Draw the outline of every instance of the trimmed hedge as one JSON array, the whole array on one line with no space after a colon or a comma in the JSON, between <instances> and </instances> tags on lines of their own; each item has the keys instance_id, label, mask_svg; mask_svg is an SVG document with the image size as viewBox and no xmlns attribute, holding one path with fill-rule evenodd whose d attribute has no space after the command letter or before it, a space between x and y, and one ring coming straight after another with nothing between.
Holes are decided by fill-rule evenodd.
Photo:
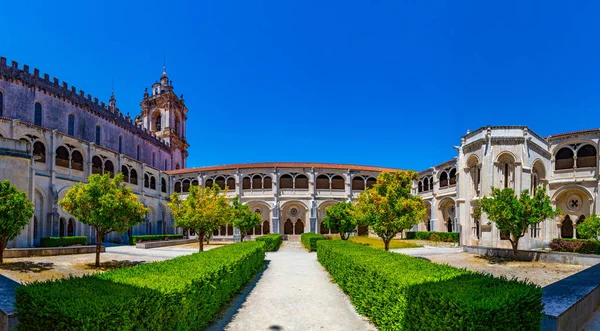
<instances>
[{"instance_id":1,"label":"trimmed hedge","mask_svg":"<svg viewBox=\"0 0 600 331\"><path fill-rule=\"evenodd\" d=\"M258 236L255 240L260 242L264 242L265 244L265 250L269 252L273 252L278 250L281 244L282 244L283 238L281 234L268 234L270 235L266 235L259 237Z\"/></svg>"},{"instance_id":2,"label":"trimmed hedge","mask_svg":"<svg viewBox=\"0 0 600 331\"><path fill-rule=\"evenodd\" d=\"M40 238L40 247L58 247L76 245L87 245L88 241L86 236L66 236L62 237L46 237Z\"/></svg>"},{"instance_id":3,"label":"trimmed hedge","mask_svg":"<svg viewBox=\"0 0 600 331\"><path fill-rule=\"evenodd\" d=\"M129 239L129 245L134 245L138 242L153 241L165 240L182 239L184 235L180 234L162 234L158 235L138 235L130 236Z\"/></svg>"},{"instance_id":4,"label":"trimmed hedge","mask_svg":"<svg viewBox=\"0 0 600 331\"><path fill-rule=\"evenodd\" d=\"M560 239L553 239L550 244L550 248L554 251L561 252L570 252L584 254L595 254L600 255L600 241L593 240L575 239L562 238Z\"/></svg>"},{"instance_id":5,"label":"trimmed hedge","mask_svg":"<svg viewBox=\"0 0 600 331\"><path fill-rule=\"evenodd\" d=\"M312 232L308 232L306 233L302 233L301 236L301 242L305 248L306 248L310 251L316 251L317 249L317 241L322 240L328 240L328 237L323 235L317 234Z\"/></svg>"},{"instance_id":6,"label":"trimmed hedge","mask_svg":"<svg viewBox=\"0 0 600 331\"><path fill-rule=\"evenodd\" d=\"M432 241L453 242L459 242L459 232L425 232L417 231L419 232L411 231L406 231L406 239L411 239L428 240Z\"/></svg>"},{"instance_id":7,"label":"trimmed hedge","mask_svg":"<svg viewBox=\"0 0 600 331\"><path fill-rule=\"evenodd\" d=\"M202 330L216 317L224 305L230 302L231 298L264 267L264 244L257 242L243 242L212 249L208 251L164 261L140 265L82 277L34 283L18 287L16 291L16 308L19 321L18 330Z\"/></svg>"},{"instance_id":8,"label":"trimmed hedge","mask_svg":"<svg viewBox=\"0 0 600 331\"><path fill-rule=\"evenodd\" d=\"M359 313L364 314L382 330L539 330L542 317L542 289L538 286L528 283L494 277L435 263L401 254L384 251L343 241L319 241L317 253L319 262L326 268L333 278L348 295Z\"/></svg>"}]
</instances>

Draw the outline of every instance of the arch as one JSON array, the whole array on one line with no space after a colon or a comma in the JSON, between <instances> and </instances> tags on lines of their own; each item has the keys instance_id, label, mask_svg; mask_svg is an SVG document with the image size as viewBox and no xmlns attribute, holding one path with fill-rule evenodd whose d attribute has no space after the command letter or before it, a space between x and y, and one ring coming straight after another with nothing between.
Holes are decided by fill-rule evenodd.
<instances>
[{"instance_id":1,"label":"arch","mask_svg":"<svg viewBox=\"0 0 600 331\"><path fill-rule=\"evenodd\" d=\"M135 169L131 169L130 174L130 183L134 185L137 185L138 183L138 178L137 171Z\"/></svg>"},{"instance_id":2,"label":"arch","mask_svg":"<svg viewBox=\"0 0 600 331\"><path fill-rule=\"evenodd\" d=\"M293 178L292 176L288 174L285 174L281 176L279 180L279 188L282 189L293 189Z\"/></svg>"},{"instance_id":3,"label":"arch","mask_svg":"<svg viewBox=\"0 0 600 331\"><path fill-rule=\"evenodd\" d=\"M227 225L227 235L229 236L233 236L234 233L234 229L232 225Z\"/></svg>"},{"instance_id":4,"label":"arch","mask_svg":"<svg viewBox=\"0 0 600 331\"><path fill-rule=\"evenodd\" d=\"M235 190L235 178L232 177L228 177L226 183L226 187L230 190Z\"/></svg>"},{"instance_id":5,"label":"arch","mask_svg":"<svg viewBox=\"0 0 600 331\"><path fill-rule=\"evenodd\" d=\"M35 162L41 163L45 163L46 161L46 149L44 144L40 141L36 141L33 145L33 156L38 158L35 158Z\"/></svg>"},{"instance_id":6,"label":"arch","mask_svg":"<svg viewBox=\"0 0 600 331\"><path fill-rule=\"evenodd\" d=\"M143 184L144 182L144 188L149 188L149 176L148 174L144 174L144 179Z\"/></svg>"},{"instance_id":7,"label":"arch","mask_svg":"<svg viewBox=\"0 0 600 331\"><path fill-rule=\"evenodd\" d=\"M302 174L295 176L295 178L294 183L295 189L308 189L308 177Z\"/></svg>"},{"instance_id":8,"label":"arch","mask_svg":"<svg viewBox=\"0 0 600 331\"><path fill-rule=\"evenodd\" d=\"M338 175L336 175L332 177L331 182L331 189L336 190L344 190L345 188L345 181L343 177Z\"/></svg>"},{"instance_id":9,"label":"arch","mask_svg":"<svg viewBox=\"0 0 600 331\"><path fill-rule=\"evenodd\" d=\"M577 168L596 167L597 163L597 152L595 147L589 144L587 144L577 149Z\"/></svg>"},{"instance_id":10,"label":"arch","mask_svg":"<svg viewBox=\"0 0 600 331\"><path fill-rule=\"evenodd\" d=\"M365 179L361 177L357 176L352 179L352 190L362 191L365 190Z\"/></svg>"},{"instance_id":11,"label":"arch","mask_svg":"<svg viewBox=\"0 0 600 331\"><path fill-rule=\"evenodd\" d=\"M123 174L125 183L130 181L129 176L129 170L127 166L123 165L121 168L121 173Z\"/></svg>"},{"instance_id":12,"label":"arch","mask_svg":"<svg viewBox=\"0 0 600 331\"><path fill-rule=\"evenodd\" d=\"M196 179L195 179L191 181L191 186L199 186L199 181Z\"/></svg>"},{"instance_id":13,"label":"arch","mask_svg":"<svg viewBox=\"0 0 600 331\"><path fill-rule=\"evenodd\" d=\"M152 126L152 131L156 132L157 131L161 131L162 129L162 115L160 111L158 110L154 112L152 116L152 122L153 128Z\"/></svg>"},{"instance_id":14,"label":"arch","mask_svg":"<svg viewBox=\"0 0 600 331\"><path fill-rule=\"evenodd\" d=\"M569 191L575 190L582 193L587 197L589 201L593 201L594 199L592 194L584 187L579 185L573 184L569 185L563 185L558 189L556 191L552 197L553 202L558 200L563 193L567 193Z\"/></svg>"},{"instance_id":15,"label":"arch","mask_svg":"<svg viewBox=\"0 0 600 331\"><path fill-rule=\"evenodd\" d=\"M214 183L213 179L207 179L206 184L205 182L205 187L211 187L215 184Z\"/></svg>"},{"instance_id":16,"label":"arch","mask_svg":"<svg viewBox=\"0 0 600 331\"><path fill-rule=\"evenodd\" d=\"M66 221L64 217L61 217L59 220L59 235L60 237L64 237L66 233Z\"/></svg>"},{"instance_id":17,"label":"arch","mask_svg":"<svg viewBox=\"0 0 600 331\"><path fill-rule=\"evenodd\" d=\"M42 126L42 116L43 118L42 110L42 106L40 102L36 102L34 108L34 125L41 126Z\"/></svg>"},{"instance_id":18,"label":"arch","mask_svg":"<svg viewBox=\"0 0 600 331\"><path fill-rule=\"evenodd\" d=\"M292 221L289 218L285 221L284 226L284 234L289 235L293 235L294 233L294 229Z\"/></svg>"},{"instance_id":19,"label":"arch","mask_svg":"<svg viewBox=\"0 0 600 331\"><path fill-rule=\"evenodd\" d=\"M272 178L269 176L264 176L263 179L263 189L272 189Z\"/></svg>"},{"instance_id":20,"label":"arch","mask_svg":"<svg viewBox=\"0 0 600 331\"><path fill-rule=\"evenodd\" d=\"M447 187L449 183L448 178L448 173L446 171L442 171L440 175L440 187Z\"/></svg>"},{"instance_id":21,"label":"arch","mask_svg":"<svg viewBox=\"0 0 600 331\"><path fill-rule=\"evenodd\" d=\"M555 160L555 170L557 170L570 169L574 167L574 153L572 149L568 147L563 147L556 153Z\"/></svg>"},{"instance_id":22,"label":"arch","mask_svg":"<svg viewBox=\"0 0 600 331\"><path fill-rule=\"evenodd\" d=\"M161 192L163 193L167 193L167 186L165 178L161 178Z\"/></svg>"},{"instance_id":23,"label":"arch","mask_svg":"<svg viewBox=\"0 0 600 331\"><path fill-rule=\"evenodd\" d=\"M456 177L456 169L454 168L450 170L449 175L449 185L455 185L456 183L457 178Z\"/></svg>"},{"instance_id":24,"label":"arch","mask_svg":"<svg viewBox=\"0 0 600 331\"><path fill-rule=\"evenodd\" d=\"M330 180L328 176L324 175L319 175L316 180L316 189L330 189Z\"/></svg>"},{"instance_id":25,"label":"arch","mask_svg":"<svg viewBox=\"0 0 600 331\"><path fill-rule=\"evenodd\" d=\"M71 155L71 168L74 170L83 171L84 169L84 163L82 154L78 150L74 150Z\"/></svg>"},{"instance_id":26,"label":"arch","mask_svg":"<svg viewBox=\"0 0 600 331\"><path fill-rule=\"evenodd\" d=\"M189 192L190 185L190 181L186 179L182 181L182 192L185 193Z\"/></svg>"},{"instance_id":27,"label":"arch","mask_svg":"<svg viewBox=\"0 0 600 331\"><path fill-rule=\"evenodd\" d=\"M467 160L467 167L475 167L479 165L480 163L480 161L477 155L473 154L469 156Z\"/></svg>"},{"instance_id":28,"label":"arch","mask_svg":"<svg viewBox=\"0 0 600 331\"><path fill-rule=\"evenodd\" d=\"M59 167L68 168L69 168L69 153L66 147L62 146L60 146L56 149L55 166Z\"/></svg>"},{"instance_id":29,"label":"arch","mask_svg":"<svg viewBox=\"0 0 600 331\"><path fill-rule=\"evenodd\" d=\"M309 208L304 202L297 200L290 200L292 201L287 201L282 204L280 208L283 210L287 208L287 207L291 207L294 205L295 205L300 208L305 212L309 210Z\"/></svg>"},{"instance_id":30,"label":"arch","mask_svg":"<svg viewBox=\"0 0 600 331\"><path fill-rule=\"evenodd\" d=\"M368 179L367 177L366 184L366 188L368 189L374 186L376 183L377 182L376 178L370 177Z\"/></svg>"},{"instance_id":31,"label":"arch","mask_svg":"<svg viewBox=\"0 0 600 331\"><path fill-rule=\"evenodd\" d=\"M104 174L109 173L111 178L114 177L114 171L115 173L114 166L111 160L106 160L104 166Z\"/></svg>"},{"instance_id":32,"label":"arch","mask_svg":"<svg viewBox=\"0 0 600 331\"><path fill-rule=\"evenodd\" d=\"M295 235L299 235L303 233L304 233L304 223L301 219L297 219L294 225L294 233Z\"/></svg>"},{"instance_id":33,"label":"arch","mask_svg":"<svg viewBox=\"0 0 600 331\"><path fill-rule=\"evenodd\" d=\"M181 182L176 182L174 187L174 191L177 193L181 193Z\"/></svg>"},{"instance_id":34,"label":"arch","mask_svg":"<svg viewBox=\"0 0 600 331\"><path fill-rule=\"evenodd\" d=\"M264 221L263 223L263 227L262 231L263 235L270 234L270 225L269 221Z\"/></svg>"},{"instance_id":35,"label":"arch","mask_svg":"<svg viewBox=\"0 0 600 331\"><path fill-rule=\"evenodd\" d=\"M263 189L262 176L258 175L254 175L253 177L252 175L252 180L251 185L252 189Z\"/></svg>"},{"instance_id":36,"label":"arch","mask_svg":"<svg viewBox=\"0 0 600 331\"><path fill-rule=\"evenodd\" d=\"M150 176L150 189L155 190L156 190L156 180L154 176Z\"/></svg>"},{"instance_id":37,"label":"arch","mask_svg":"<svg viewBox=\"0 0 600 331\"><path fill-rule=\"evenodd\" d=\"M247 176L242 179L242 188L243 190L247 190L251 189L251 182L250 177L247 177Z\"/></svg>"},{"instance_id":38,"label":"arch","mask_svg":"<svg viewBox=\"0 0 600 331\"><path fill-rule=\"evenodd\" d=\"M74 136L74 124L75 118L74 114L69 114L68 117L68 127L67 131L68 135L73 136Z\"/></svg>"},{"instance_id":39,"label":"arch","mask_svg":"<svg viewBox=\"0 0 600 331\"><path fill-rule=\"evenodd\" d=\"M499 163L515 163L517 159L514 154L508 151L502 151L498 156L496 159L496 162Z\"/></svg>"},{"instance_id":40,"label":"arch","mask_svg":"<svg viewBox=\"0 0 600 331\"><path fill-rule=\"evenodd\" d=\"M561 227L561 238L573 238L573 224L569 216L570 215L566 215L562 222Z\"/></svg>"},{"instance_id":41,"label":"arch","mask_svg":"<svg viewBox=\"0 0 600 331\"><path fill-rule=\"evenodd\" d=\"M102 174L102 170L103 164L102 166L102 161L99 156L95 155L97 156L93 156L92 161L92 174Z\"/></svg>"},{"instance_id":42,"label":"arch","mask_svg":"<svg viewBox=\"0 0 600 331\"><path fill-rule=\"evenodd\" d=\"M176 113L175 116L174 126L174 130L175 134L179 134L181 133L180 124L180 117L178 113Z\"/></svg>"},{"instance_id":43,"label":"arch","mask_svg":"<svg viewBox=\"0 0 600 331\"><path fill-rule=\"evenodd\" d=\"M421 181L422 185L422 189L424 192L429 190L429 181L427 177L426 177Z\"/></svg>"},{"instance_id":44,"label":"arch","mask_svg":"<svg viewBox=\"0 0 600 331\"><path fill-rule=\"evenodd\" d=\"M67 236L74 236L75 234L75 220L72 218L70 218L68 222L67 231Z\"/></svg>"},{"instance_id":45,"label":"arch","mask_svg":"<svg viewBox=\"0 0 600 331\"><path fill-rule=\"evenodd\" d=\"M226 181L224 177L223 176L219 176L215 178L215 183L223 190L225 189L226 185Z\"/></svg>"},{"instance_id":46,"label":"arch","mask_svg":"<svg viewBox=\"0 0 600 331\"><path fill-rule=\"evenodd\" d=\"M420 180L418 183L418 193L421 193L423 190L423 184Z\"/></svg>"}]
</instances>

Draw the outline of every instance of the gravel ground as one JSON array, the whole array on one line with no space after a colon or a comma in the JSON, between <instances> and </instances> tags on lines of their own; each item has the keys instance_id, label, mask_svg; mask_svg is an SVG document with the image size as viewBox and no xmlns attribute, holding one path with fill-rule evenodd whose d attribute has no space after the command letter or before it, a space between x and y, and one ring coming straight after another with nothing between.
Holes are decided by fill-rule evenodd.
<instances>
[{"instance_id":1,"label":"gravel ground","mask_svg":"<svg viewBox=\"0 0 600 331\"><path fill-rule=\"evenodd\" d=\"M332 283L328 273L318 262L316 258L316 253L309 253L297 242L284 241L283 245L278 252L267 253L267 267L248 288L237 297L221 319L207 330L366 330L376 330L365 318L358 315L346 296L335 283Z\"/></svg>"}]
</instances>

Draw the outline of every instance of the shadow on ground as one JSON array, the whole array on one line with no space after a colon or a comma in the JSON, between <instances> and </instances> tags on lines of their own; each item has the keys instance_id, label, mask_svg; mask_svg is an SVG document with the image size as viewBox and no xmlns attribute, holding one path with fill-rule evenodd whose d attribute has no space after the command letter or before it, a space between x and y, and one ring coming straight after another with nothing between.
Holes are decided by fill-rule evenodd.
<instances>
[{"instance_id":1,"label":"shadow on ground","mask_svg":"<svg viewBox=\"0 0 600 331\"><path fill-rule=\"evenodd\" d=\"M490 264L497 264L501 265L506 264L507 261L512 261L512 260L495 256L481 255L476 256L476 258L480 259L485 260Z\"/></svg>"},{"instance_id":2,"label":"shadow on ground","mask_svg":"<svg viewBox=\"0 0 600 331\"><path fill-rule=\"evenodd\" d=\"M30 273L28 272L38 273L49 270L53 269L54 263L49 263L25 261L21 261L19 262L15 262L0 264L0 269L3 270L18 271L24 273Z\"/></svg>"},{"instance_id":3,"label":"shadow on ground","mask_svg":"<svg viewBox=\"0 0 600 331\"><path fill-rule=\"evenodd\" d=\"M106 271L111 270L118 269L124 267L132 267L142 263L145 263L147 261L136 261L124 260L120 261L116 260L111 260L113 261L109 261L101 262L99 268L96 268L94 263L88 264L85 265L86 269L90 269Z\"/></svg>"},{"instance_id":4,"label":"shadow on ground","mask_svg":"<svg viewBox=\"0 0 600 331\"><path fill-rule=\"evenodd\" d=\"M255 287L262 277L265 271L268 267L271 261L267 260L264 267L246 287L241 290L219 316L217 321L205 329L205 331L214 331L225 330L226 326L230 323L241 308L246 299ZM268 328L271 330L282 330L283 328L277 325L273 325Z\"/></svg>"}]
</instances>

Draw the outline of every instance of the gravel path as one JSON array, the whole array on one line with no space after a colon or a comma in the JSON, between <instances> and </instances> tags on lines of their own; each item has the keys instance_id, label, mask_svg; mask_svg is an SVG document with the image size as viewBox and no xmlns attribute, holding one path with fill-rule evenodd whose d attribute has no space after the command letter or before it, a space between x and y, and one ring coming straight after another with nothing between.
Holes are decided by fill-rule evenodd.
<instances>
[{"instance_id":1,"label":"gravel path","mask_svg":"<svg viewBox=\"0 0 600 331\"><path fill-rule=\"evenodd\" d=\"M285 241L279 252L267 253L267 268L258 276L256 281L248 286L245 291L236 298L223 317L207 330L347 330L376 330L365 318L358 315L346 296L335 283L332 283L328 273L318 262L315 253L309 253L297 242Z\"/></svg>"}]
</instances>

